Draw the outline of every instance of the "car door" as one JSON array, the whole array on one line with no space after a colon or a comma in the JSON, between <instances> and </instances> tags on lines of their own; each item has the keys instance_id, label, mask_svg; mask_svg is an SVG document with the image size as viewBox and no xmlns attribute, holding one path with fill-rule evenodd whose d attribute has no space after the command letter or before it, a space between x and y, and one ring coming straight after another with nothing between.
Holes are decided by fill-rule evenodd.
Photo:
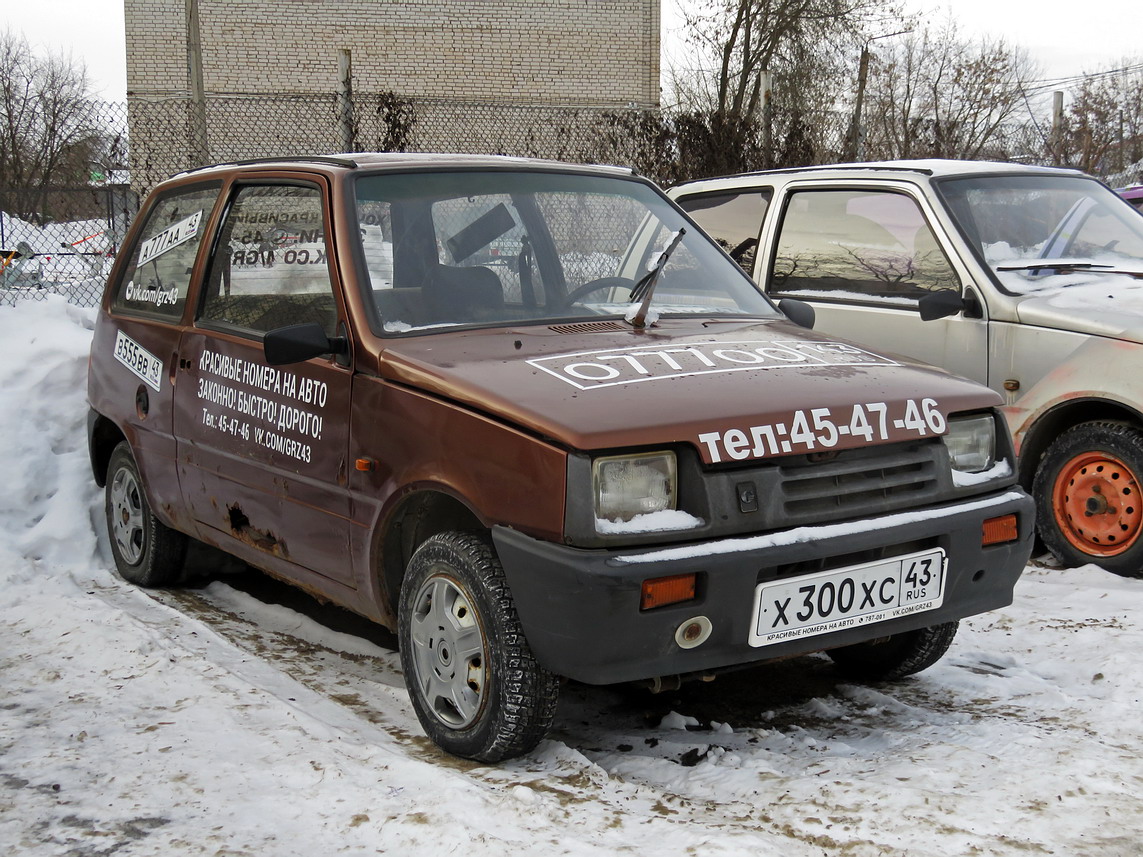
<instances>
[{"instance_id":1,"label":"car door","mask_svg":"<svg viewBox=\"0 0 1143 857\"><path fill-rule=\"evenodd\" d=\"M193 325L184 332L179 349L174 419L184 500L210 539L255 562L294 574L300 568L349 585L354 581L348 554L351 504L347 488L348 430L352 374L345 359L319 358L285 366L269 366L264 358L262 339L267 330L316 321L330 337L344 331L336 271L328 256L328 205L324 187L313 183L268 182L236 185L220 225Z\"/></svg>"},{"instance_id":2,"label":"car door","mask_svg":"<svg viewBox=\"0 0 1143 857\"><path fill-rule=\"evenodd\" d=\"M767 186L731 188L679 197L678 202L776 300L793 297L813 304L817 318L815 329L938 365L987 383L988 361L988 326L983 305L976 299L979 311L928 321L921 320L918 299L941 290L959 290L968 277L951 262L917 198L904 189L860 188L825 188L817 185L779 189Z\"/></svg>"},{"instance_id":3,"label":"car door","mask_svg":"<svg viewBox=\"0 0 1143 857\"><path fill-rule=\"evenodd\" d=\"M816 329L922 360L986 384L988 379L988 322L983 304L977 296L972 309L936 320L921 319L919 300L943 290L959 294L970 278L951 261L917 198L904 190L869 187L851 188L805 187L786 191L779 216L773 221L772 253L759 257L756 278L774 299L796 298L810 302L818 315Z\"/></svg>"}]
</instances>

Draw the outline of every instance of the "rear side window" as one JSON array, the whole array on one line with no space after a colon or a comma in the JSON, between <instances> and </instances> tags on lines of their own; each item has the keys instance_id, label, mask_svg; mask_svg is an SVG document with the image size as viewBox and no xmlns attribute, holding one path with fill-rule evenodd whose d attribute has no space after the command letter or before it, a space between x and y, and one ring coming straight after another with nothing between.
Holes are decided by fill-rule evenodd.
<instances>
[{"instance_id":1,"label":"rear side window","mask_svg":"<svg viewBox=\"0 0 1143 857\"><path fill-rule=\"evenodd\" d=\"M326 232L321 192L315 187L286 185L242 186L237 192L225 216L207 280L199 322L260 334L280 327L311 322L319 323L327 335L334 335L338 319L326 248Z\"/></svg>"},{"instance_id":2,"label":"rear side window","mask_svg":"<svg viewBox=\"0 0 1143 857\"><path fill-rule=\"evenodd\" d=\"M206 228L206 223L218 195L219 184L179 191L163 196L150 211L128 266L112 300L113 309L148 313L174 319L182 316L190 283L192 268Z\"/></svg>"},{"instance_id":3,"label":"rear side window","mask_svg":"<svg viewBox=\"0 0 1143 857\"><path fill-rule=\"evenodd\" d=\"M759 235L763 219L773 195L772 188L762 188L748 191L704 194L686 197L676 201L748 274L753 274Z\"/></svg>"}]
</instances>

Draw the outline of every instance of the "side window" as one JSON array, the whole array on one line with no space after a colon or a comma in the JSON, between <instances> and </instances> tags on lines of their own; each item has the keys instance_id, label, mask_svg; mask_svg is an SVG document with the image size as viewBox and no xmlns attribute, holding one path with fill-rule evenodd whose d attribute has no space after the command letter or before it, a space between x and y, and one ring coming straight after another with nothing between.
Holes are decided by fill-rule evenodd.
<instances>
[{"instance_id":1,"label":"side window","mask_svg":"<svg viewBox=\"0 0 1143 857\"><path fill-rule=\"evenodd\" d=\"M217 198L220 185L214 185L179 191L163 197L149 212L138 243L111 303L115 309L147 312L174 319L181 317L185 305L191 277L191 272L206 226L206 222Z\"/></svg>"},{"instance_id":2,"label":"side window","mask_svg":"<svg viewBox=\"0 0 1143 857\"><path fill-rule=\"evenodd\" d=\"M748 191L701 194L679 199L677 203L749 274L753 276L759 235L763 219L773 195L772 188L764 188Z\"/></svg>"},{"instance_id":3,"label":"side window","mask_svg":"<svg viewBox=\"0 0 1143 857\"><path fill-rule=\"evenodd\" d=\"M919 298L935 290L960 288L957 276L913 198L899 192L839 191L801 191L792 195L782 218L768 290L786 295L828 299L869 301L891 305L914 306Z\"/></svg>"},{"instance_id":4,"label":"side window","mask_svg":"<svg viewBox=\"0 0 1143 857\"><path fill-rule=\"evenodd\" d=\"M337 330L337 309L326 255L325 228L321 193L317 188L284 185L242 186L235 195L224 220L211 265L199 321L259 333L294 324L317 322L331 337Z\"/></svg>"}]
</instances>

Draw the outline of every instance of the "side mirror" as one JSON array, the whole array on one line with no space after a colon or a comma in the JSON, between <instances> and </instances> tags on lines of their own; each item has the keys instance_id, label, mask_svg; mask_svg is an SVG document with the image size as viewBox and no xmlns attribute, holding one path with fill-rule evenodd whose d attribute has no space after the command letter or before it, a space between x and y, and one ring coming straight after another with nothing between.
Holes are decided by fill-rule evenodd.
<instances>
[{"instance_id":1,"label":"side mirror","mask_svg":"<svg viewBox=\"0 0 1143 857\"><path fill-rule=\"evenodd\" d=\"M794 299L785 299L778 302L779 307L789 320L802 327L812 330L816 321L816 313L811 305L802 301Z\"/></svg>"},{"instance_id":2,"label":"side mirror","mask_svg":"<svg viewBox=\"0 0 1143 857\"><path fill-rule=\"evenodd\" d=\"M283 327L269 331L264 335L263 346L265 359L269 365L282 365L300 362L316 357L331 354L343 354L348 352L348 343L344 337L328 337L319 324L311 322Z\"/></svg>"},{"instance_id":3,"label":"side mirror","mask_svg":"<svg viewBox=\"0 0 1143 857\"><path fill-rule=\"evenodd\" d=\"M944 289L929 294L919 299L918 306L920 317L923 321L929 321L951 316L966 310L966 303L959 292L951 289Z\"/></svg>"}]
</instances>

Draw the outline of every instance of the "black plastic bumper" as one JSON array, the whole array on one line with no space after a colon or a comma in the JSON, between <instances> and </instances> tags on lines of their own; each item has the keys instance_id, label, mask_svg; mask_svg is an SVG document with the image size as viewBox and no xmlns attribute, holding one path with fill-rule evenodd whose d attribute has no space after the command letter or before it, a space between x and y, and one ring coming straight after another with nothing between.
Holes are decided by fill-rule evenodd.
<instances>
[{"instance_id":1,"label":"black plastic bumper","mask_svg":"<svg viewBox=\"0 0 1143 857\"><path fill-rule=\"evenodd\" d=\"M1014 586L1031 554L1033 535L1033 502L1022 489L1014 487L986 497L850 523L824 525L755 536L640 550L583 550L534 539L507 528L495 527L492 534L527 638L540 664L553 672L586 683L603 684L714 669L813 652L955 620L1011 604ZM939 608L862 626L755 647L748 643L757 584L776 579L778 566L824 559L853 556L864 551L882 551L889 556L908 553L919 545L944 548L948 561L944 600ZM694 601L641 612L641 586L645 579L697 571L703 583ZM1015 541L983 548L980 541L985 519L1016 513L1019 535ZM679 647L674 637L683 622L700 615L709 618L713 629L707 641L691 650Z\"/></svg>"}]
</instances>

